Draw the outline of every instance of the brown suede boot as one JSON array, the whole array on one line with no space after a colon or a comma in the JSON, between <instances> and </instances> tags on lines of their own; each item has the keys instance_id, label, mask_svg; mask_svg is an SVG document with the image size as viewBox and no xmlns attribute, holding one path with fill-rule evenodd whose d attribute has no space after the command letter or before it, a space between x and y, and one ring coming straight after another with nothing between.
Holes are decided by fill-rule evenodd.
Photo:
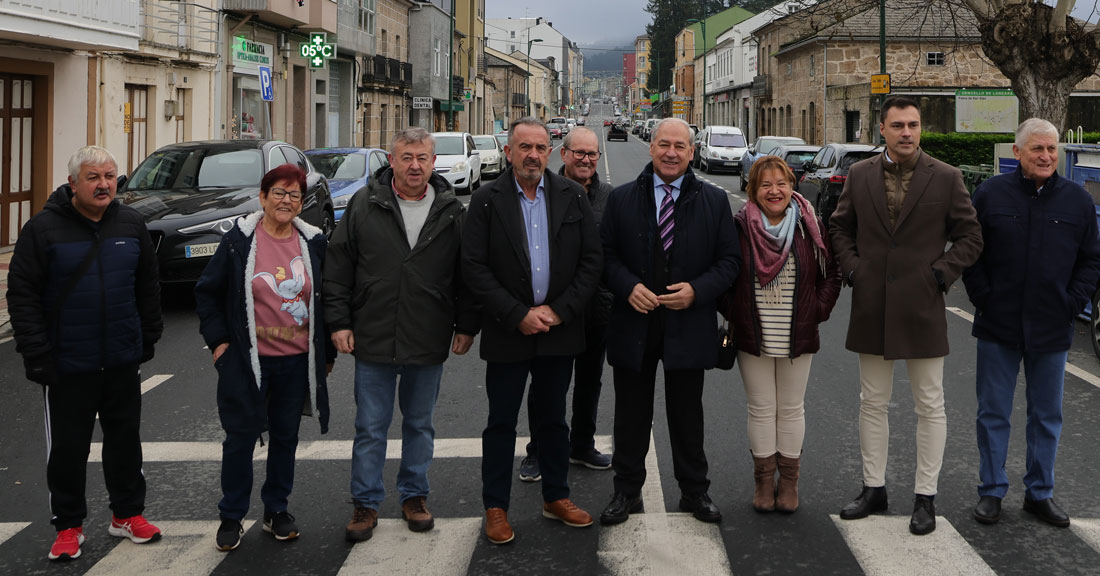
<instances>
[{"instance_id":1,"label":"brown suede boot","mask_svg":"<svg viewBox=\"0 0 1100 576\"><path fill-rule=\"evenodd\" d=\"M775 476L777 467L776 454L766 457L753 457L754 463L754 469L755 489L753 499L753 507L758 512L763 513L775 510L776 500L776 491Z\"/></svg>"},{"instance_id":2,"label":"brown suede boot","mask_svg":"<svg viewBox=\"0 0 1100 576\"><path fill-rule=\"evenodd\" d=\"M777 453L777 461L779 476L775 501L775 509L781 512L790 513L797 511L799 505L798 498L798 481L800 473L800 458L789 458Z\"/></svg>"}]
</instances>

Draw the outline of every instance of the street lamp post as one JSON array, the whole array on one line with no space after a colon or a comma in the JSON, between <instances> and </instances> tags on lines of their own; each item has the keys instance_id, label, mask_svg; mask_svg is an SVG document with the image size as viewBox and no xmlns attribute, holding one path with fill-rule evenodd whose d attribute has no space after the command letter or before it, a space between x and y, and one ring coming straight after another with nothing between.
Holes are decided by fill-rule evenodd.
<instances>
[{"instance_id":1,"label":"street lamp post","mask_svg":"<svg viewBox=\"0 0 1100 576\"><path fill-rule=\"evenodd\" d=\"M532 43L537 42L542 42L542 39L529 39L527 43L527 73L525 93L526 95L528 112L527 116L533 116L532 104L530 96L530 54Z\"/></svg>"},{"instance_id":2,"label":"street lamp post","mask_svg":"<svg viewBox=\"0 0 1100 576\"><path fill-rule=\"evenodd\" d=\"M706 111L707 111L706 92L706 34L706 26L705 19L691 19L687 20L687 24L699 23L701 26L701 30L703 38L703 71L702 94L702 126L699 128L705 128L707 124Z\"/></svg>"}]
</instances>

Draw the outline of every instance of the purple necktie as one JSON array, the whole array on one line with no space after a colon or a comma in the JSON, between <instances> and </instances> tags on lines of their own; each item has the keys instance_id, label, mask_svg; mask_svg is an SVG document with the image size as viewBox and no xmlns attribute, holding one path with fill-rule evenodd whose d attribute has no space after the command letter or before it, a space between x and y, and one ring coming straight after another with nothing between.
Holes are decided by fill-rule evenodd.
<instances>
[{"instance_id":1,"label":"purple necktie","mask_svg":"<svg viewBox=\"0 0 1100 576\"><path fill-rule=\"evenodd\" d=\"M674 216L674 202L672 192L672 187L666 184L662 184L665 194L660 207L658 225L661 242L666 256L670 254L673 242Z\"/></svg>"}]
</instances>

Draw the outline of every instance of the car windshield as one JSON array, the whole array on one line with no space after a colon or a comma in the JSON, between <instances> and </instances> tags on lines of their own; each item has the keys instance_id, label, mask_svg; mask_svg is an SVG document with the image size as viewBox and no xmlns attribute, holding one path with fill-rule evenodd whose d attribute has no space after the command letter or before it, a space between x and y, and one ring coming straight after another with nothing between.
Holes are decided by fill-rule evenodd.
<instances>
[{"instance_id":1,"label":"car windshield","mask_svg":"<svg viewBox=\"0 0 1100 576\"><path fill-rule=\"evenodd\" d=\"M366 155L357 153L328 153L324 154L308 154L309 158L314 167L327 178L337 180L362 178L366 173Z\"/></svg>"},{"instance_id":2,"label":"car windshield","mask_svg":"<svg viewBox=\"0 0 1100 576\"><path fill-rule=\"evenodd\" d=\"M435 136L435 153L438 155L464 155L463 142L463 138L459 136Z\"/></svg>"},{"instance_id":3,"label":"car windshield","mask_svg":"<svg viewBox=\"0 0 1100 576\"><path fill-rule=\"evenodd\" d=\"M853 151L846 154L841 160L839 168L842 170L847 170L855 163L879 154L879 151Z\"/></svg>"},{"instance_id":4,"label":"car windshield","mask_svg":"<svg viewBox=\"0 0 1100 576\"><path fill-rule=\"evenodd\" d=\"M758 155L769 155L779 146L786 144L801 144L805 143L801 139L795 138L780 138L778 139L762 139L759 144Z\"/></svg>"},{"instance_id":5,"label":"car windshield","mask_svg":"<svg viewBox=\"0 0 1100 576\"><path fill-rule=\"evenodd\" d=\"M798 151L787 153L785 157L787 164L792 166L801 167L803 163L811 160L816 156L816 152L810 151Z\"/></svg>"},{"instance_id":6,"label":"car windshield","mask_svg":"<svg viewBox=\"0 0 1100 576\"><path fill-rule=\"evenodd\" d=\"M495 136L501 148L508 144L508 134L499 134Z\"/></svg>"},{"instance_id":7,"label":"car windshield","mask_svg":"<svg viewBox=\"0 0 1100 576\"><path fill-rule=\"evenodd\" d=\"M235 150L180 148L156 151L142 162L125 185L127 190L166 190L184 188L211 188L258 187L264 171L263 158L259 149Z\"/></svg>"},{"instance_id":8,"label":"car windshield","mask_svg":"<svg viewBox=\"0 0 1100 576\"><path fill-rule=\"evenodd\" d=\"M744 147L747 145L743 135L734 133L712 133L710 140L710 145L718 147Z\"/></svg>"},{"instance_id":9,"label":"car windshield","mask_svg":"<svg viewBox=\"0 0 1100 576\"><path fill-rule=\"evenodd\" d=\"M496 150L496 145L493 136L479 136L474 138L475 146L477 150Z\"/></svg>"}]
</instances>

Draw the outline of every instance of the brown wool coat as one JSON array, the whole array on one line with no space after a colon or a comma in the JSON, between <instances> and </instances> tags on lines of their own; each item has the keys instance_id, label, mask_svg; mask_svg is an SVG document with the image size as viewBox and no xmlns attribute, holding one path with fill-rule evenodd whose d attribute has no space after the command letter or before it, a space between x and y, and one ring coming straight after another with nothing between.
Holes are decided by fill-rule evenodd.
<instances>
[{"instance_id":1,"label":"brown wool coat","mask_svg":"<svg viewBox=\"0 0 1100 576\"><path fill-rule=\"evenodd\" d=\"M939 271L946 289L979 257L983 246L980 226L959 170L932 158L921 151L899 218L892 230L887 210L883 168L884 158L881 154L852 166L836 209L830 220L831 243L843 277L853 288L851 312L846 348L854 352L883 356L887 359L929 358L944 356L949 353L943 292L939 287L934 271Z\"/></svg>"}]
</instances>

